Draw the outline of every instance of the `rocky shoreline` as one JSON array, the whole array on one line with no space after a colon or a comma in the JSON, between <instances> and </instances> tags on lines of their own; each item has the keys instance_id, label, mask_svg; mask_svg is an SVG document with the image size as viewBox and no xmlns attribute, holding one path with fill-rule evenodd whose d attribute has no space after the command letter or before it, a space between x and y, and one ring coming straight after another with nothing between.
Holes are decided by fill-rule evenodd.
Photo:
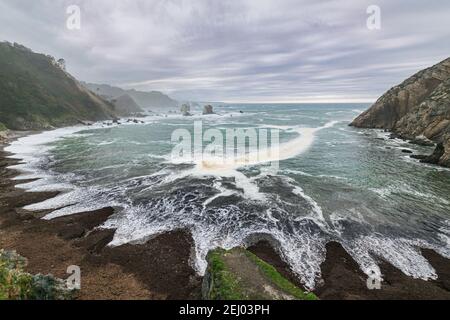
<instances>
[{"instance_id":1,"label":"rocky shoreline","mask_svg":"<svg viewBox=\"0 0 450 320\"><path fill-rule=\"evenodd\" d=\"M81 267L82 277L82 287L77 298L81 300L104 299L121 300L138 299L185 299L194 300L202 298L202 278L195 273L189 263L193 242L189 233L180 231L163 234L140 245L126 245L114 248L107 247L114 234L115 230L103 230L97 228L114 213L113 207L45 221L40 219L46 212L28 212L22 209L26 205L46 200L58 194L53 192L28 193L14 187L17 182L12 180L19 172L6 168L19 162L7 157L11 154L2 151L4 146L0 145L0 249L14 250L29 260L26 272L35 273L51 274L63 279L68 277L66 271L68 266L77 265ZM416 280L406 276L388 263L380 263L384 278L381 290L368 290L366 285L367 277L360 270L356 263L338 243L330 243L327 247L327 257L322 266L323 280L314 292L321 299L450 299L450 261L429 250L422 250L424 255L438 272L439 279L435 281ZM301 284L269 243L262 241L249 248L249 251L272 266L283 276L301 288Z\"/></svg>"},{"instance_id":2,"label":"rocky shoreline","mask_svg":"<svg viewBox=\"0 0 450 320\"><path fill-rule=\"evenodd\" d=\"M374 105L355 119L350 125L359 128L371 128L384 129L391 132L397 137L420 144L434 143L436 147L435 152L429 157L420 159L424 162L450 167L450 58L417 73L399 85L392 88L376 101Z\"/></svg>"}]
</instances>

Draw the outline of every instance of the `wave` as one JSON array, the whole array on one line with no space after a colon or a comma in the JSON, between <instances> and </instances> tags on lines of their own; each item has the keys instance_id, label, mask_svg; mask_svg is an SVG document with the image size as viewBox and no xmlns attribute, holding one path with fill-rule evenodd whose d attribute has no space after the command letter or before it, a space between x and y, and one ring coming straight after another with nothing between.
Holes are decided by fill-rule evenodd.
<instances>
[{"instance_id":1,"label":"wave","mask_svg":"<svg viewBox=\"0 0 450 320\"><path fill-rule=\"evenodd\" d=\"M20 175L21 179L42 178L36 181L22 184L22 188L31 191L64 191L57 197L24 207L29 210L52 210L44 219L52 219L63 216L110 206L117 208L116 213L100 227L117 230L110 246L118 246L128 243L141 243L162 233L180 229L189 230L194 240L194 247L191 263L199 275L206 271L206 256L211 249L218 248L230 249L237 246L249 246L259 239L268 239L274 243L278 252L308 289L314 289L321 276L321 265L326 259L326 244L330 241L338 241L368 275L377 268L380 257L396 266L406 274L420 279L436 279L436 273L419 251L418 247L431 248L449 258L449 228L442 228L439 235L443 245L393 235L388 237L378 233L358 233L353 230L374 230L359 211L359 207L353 204L354 218L335 212L329 215L327 205L304 185L286 175L294 176L298 179L328 183L331 179L345 180L343 177L285 169L277 172L266 172L259 167L271 162L288 160L305 154L313 145L320 131L334 127L338 121L332 121L315 128L307 127L275 126L271 127L297 134L294 138L281 144L277 152L254 152L237 159L204 158L190 163L180 163L167 156L147 155L161 160L165 168L151 174L144 174L102 186L85 187L76 183L77 176L56 174L47 169L41 169L42 162L48 161L55 141L62 139L67 135L82 134L86 127L61 129L19 139L6 150L17 154L12 157L24 160L16 168L27 171ZM399 186L393 186L389 189L371 190L386 198ZM163 121L167 118L154 116L146 118L146 123ZM226 117L214 116L207 121L224 121ZM405 189L416 196L427 196ZM434 201L447 200L430 198ZM334 186L338 183L332 180Z\"/></svg>"}]
</instances>

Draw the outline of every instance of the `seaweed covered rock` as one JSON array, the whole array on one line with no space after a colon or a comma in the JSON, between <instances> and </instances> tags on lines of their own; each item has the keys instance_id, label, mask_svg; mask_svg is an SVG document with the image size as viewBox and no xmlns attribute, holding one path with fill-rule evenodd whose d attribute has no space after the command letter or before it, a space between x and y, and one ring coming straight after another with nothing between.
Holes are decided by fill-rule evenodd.
<instances>
[{"instance_id":1,"label":"seaweed covered rock","mask_svg":"<svg viewBox=\"0 0 450 320\"><path fill-rule=\"evenodd\" d=\"M314 300L318 298L312 293L306 293L281 275L274 267L265 262L249 251L241 248L237 248L229 251L218 249L210 252L207 258L208 262L208 268L205 276L203 282L202 294L204 299L209 300Z\"/></svg>"},{"instance_id":2,"label":"seaweed covered rock","mask_svg":"<svg viewBox=\"0 0 450 320\"><path fill-rule=\"evenodd\" d=\"M32 275L23 271L27 264L27 260L19 255L15 252L0 250L0 300L68 300L73 299L75 292L68 289L66 284L63 280L56 278L51 275Z\"/></svg>"}]
</instances>

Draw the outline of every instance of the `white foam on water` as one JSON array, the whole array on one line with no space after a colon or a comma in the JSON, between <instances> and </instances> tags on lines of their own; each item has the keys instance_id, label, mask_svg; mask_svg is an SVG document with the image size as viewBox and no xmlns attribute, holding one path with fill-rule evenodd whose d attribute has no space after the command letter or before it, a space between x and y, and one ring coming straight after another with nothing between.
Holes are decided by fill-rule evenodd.
<instances>
[{"instance_id":1,"label":"white foam on water","mask_svg":"<svg viewBox=\"0 0 450 320\"><path fill-rule=\"evenodd\" d=\"M368 236L363 236L343 244L345 248L360 266L362 270L368 275L370 275L370 271L375 270L380 275L379 260L381 258L393 265L407 275L417 279L430 280L437 279L436 271L422 255L419 248L436 248L427 243L419 240L413 240L402 238L387 238L381 235L375 234Z\"/></svg>"},{"instance_id":2,"label":"white foam on water","mask_svg":"<svg viewBox=\"0 0 450 320\"><path fill-rule=\"evenodd\" d=\"M184 176L204 176L227 177L233 177L236 181L237 185L243 189L245 194L252 199L258 201L264 201L265 197L254 183L242 173L237 170L244 167L261 165L289 159L300 155L308 150L312 145L314 141L316 132L332 127L340 121L330 121L321 127L315 128L308 128L282 127L286 130L287 129L297 132L298 137L267 150L252 150L248 153L244 155L236 157L235 156L229 157L225 155L221 157L207 156L203 155L195 157L190 161L195 165L195 169L189 169ZM173 163L183 163L184 159L173 159ZM279 130L280 126L274 126ZM177 176L178 179L184 175Z\"/></svg>"},{"instance_id":3,"label":"white foam on water","mask_svg":"<svg viewBox=\"0 0 450 320\"><path fill-rule=\"evenodd\" d=\"M350 240L340 238L348 218L338 213L330 216L331 226L326 222L323 211L318 202L293 180L285 176L260 175L250 178L238 170L250 166L257 166L269 162L286 160L302 154L311 147L318 131L334 126L338 122L334 121L318 128L282 128L299 133L298 137L280 145L280 152L263 158L249 157L252 161L239 161L235 163L219 163L214 159L193 163L191 168L178 171L161 171L151 175L133 178L112 189L74 187L70 184L59 182L51 173L39 171L37 164L52 150L48 144L65 136L87 129L83 127L56 130L20 139L7 149L25 162L17 166L21 170L27 170L22 179L42 178L34 182L22 184L23 189L34 191L65 191L55 198L27 206L27 210L54 210L44 219L52 219L81 212L99 209L109 206L120 208L101 228L117 229L111 246L118 246L128 243L140 243L165 232L182 229L190 231L195 242L191 263L199 274L204 274L206 267L206 256L211 249L218 248L230 249L237 246L248 245L253 235L266 235L280 245L276 248L307 289L314 289L321 274L320 267L326 256L326 243L331 239L339 241L366 273L379 269L378 264L381 257L412 277L423 279L436 279L436 272L419 252L419 247L432 248L446 257L450 257L449 228L442 228L440 236L445 246L437 247L425 242L401 238L387 238L378 234L366 235ZM114 196L122 194L133 180L143 180L144 191L175 183L188 177L215 179L212 187L216 192L200 199L198 194L185 193L184 197L190 196L200 200L199 206L189 206L185 199L167 196L147 205L133 205L122 198L117 200ZM300 201L297 205L271 195L260 191L260 180L267 177L280 179L284 184L282 194L288 194ZM241 194L245 205L254 205L262 207L250 213L256 216L252 221L246 220L247 213L236 205L214 207L215 200ZM234 178L235 189L227 189L222 178ZM284 170L280 173L294 173L299 175L312 176L301 171ZM146 121L156 121L157 117L147 117ZM288 207L295 207L294 211L289 211ZM222 117L213 117L209 119L219 119ZM168 156L163 159L169 161Z\"/></svg>"},{"instance_id":4,"label":"white foam on water","mask_svg":"<svg viewBox=\"0 0 450 320\"><path fill-rule=\"evenodd\" d=\"M395 183L379 188L372 188L368 189L378 194L382 198L386 199L393 194L406 194L414 196L419 198L426 199L432 201L436 201L439 203L446 205L450 205L450 201L447 200L441 197L439 197L430 193L422 192L416 189L412 186L405 183Z\"/></svg>"},{"instance_id":5,"label":"white foam on water","mask_svg":"<svg viewBox=\"0 0 450 320\"><path fill-rule=\"evenodd\" d=\"M237 192L230 190L229 190L222 186L221 182L219 181L217 181L212 185L220 192L215 195L209 198L205 201L204 200L203 206L205 207L207 206L217 199L223 197L228 197L233 195Z\"/></svg>"}]
</instances>

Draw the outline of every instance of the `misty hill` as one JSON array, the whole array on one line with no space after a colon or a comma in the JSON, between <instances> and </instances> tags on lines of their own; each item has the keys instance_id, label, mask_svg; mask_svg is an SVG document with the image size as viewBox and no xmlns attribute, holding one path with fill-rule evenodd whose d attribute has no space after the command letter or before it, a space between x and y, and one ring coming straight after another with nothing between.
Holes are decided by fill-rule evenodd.
<instances>
[{"instance_id":1,"label":"misty hill","mask_svg":"<svg viewBox=\"0 0 450 320\"><path fill-rule=\"evenodd\" d=\"M111 100L115 107L117 112L118 112L125 115L131 115L143 112L142 108L140 108L140 107L131 96L127 94L124 94L120 96Z\"/></svg>"},{"instance_id":2,"label":"misty hill","mask_svg":"<svg viewBox=\"0 0 450 320\"><path fill-rule=\"evenodd\" d=\"M137 104L143 109L149 110L162 109L175 109L178 105L177 101L162 93L157 91L147 92L132 90L125 90L121 88L103 84L82 83L85 87L101 96L106 98L111 99L127 94L134 99Z\"/></svg>"},{"instance_id":3,"label":"misty hill","mask_svg":"<svg viewBox=\"0 0 450 320\"><path fill-rule=\"evenodd\" d=\"M64 64L58 62L52 57L36 53L23 46L6 42L0 42L0 122L10 129L23 130L50 129L49 128L76 124L82 121L96 121L114 118L118 115L113 104L102 99L83 87L79 82L64 70Z\"/></svg>"}]
</instances>

